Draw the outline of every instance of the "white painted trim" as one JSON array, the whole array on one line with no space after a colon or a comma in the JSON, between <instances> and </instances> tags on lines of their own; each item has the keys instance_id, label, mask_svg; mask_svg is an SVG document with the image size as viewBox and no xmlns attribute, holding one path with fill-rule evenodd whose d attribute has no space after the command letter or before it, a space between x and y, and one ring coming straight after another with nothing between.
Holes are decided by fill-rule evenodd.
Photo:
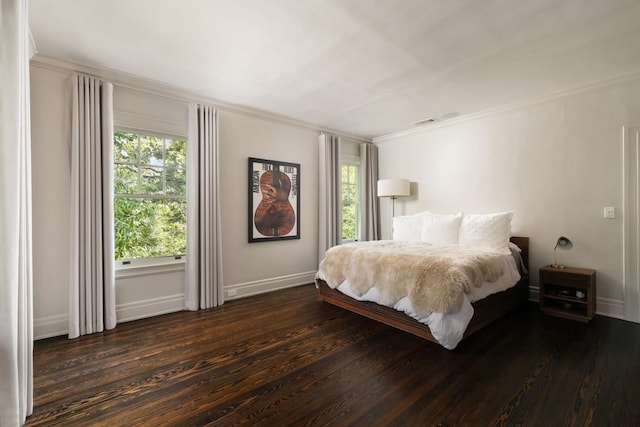
<instances>
[{"instance_id":1,"label":"white painted trim","mask_svg":"<svg viewBox=\"0 0 640 427\"><path fill-rule=\"evenodd\" d=\"M312 283L315 279L316 271L311 271L266 279L265 279L225 286L224 290L225 294L225 301L251 296L273 291Z\"/></svg>"},{"instance_id":2,"label":"white painted trim","mask_svg":"<svg viewBox=\"0 0 640 427\"><path fill-rule=\"evenodd\" d=\"M155 298L118 305L116 309L118 323L126 322L160 315L185 310L184 293L179 294Z\"/></svg>"},{"instance_id":3,"label":"white painted trim","mask_svg":"<svg viewBox=\"0 0 640 427\"><path fill-rule=\"evenodd\" d=\"M117 321L121 323L185 310L184 293L121 304L116 307ZM312 283L315 279L316 271L306 272L225 286L225 299L229 300L256 295L281 289ZM68 334L68 314L59 315L34 319L34 339L41 339ZM160 266L133 267L126 270L117 271L118 279L167 273L175 271L184 271L184 265L166 265ZM236 296L229 297L229 290L236 291Z\"/></svg>"},{"instance_id":4,"label":"white painted trim","mask_svg":"<svg viewBox=\"0 0 640 427\"><path fill-rule=\"evenodd\" d=\"M618 319L625 320L624 311L624 301L598 297L596 300L596 314Z\"/></svg>"},{"instance_id":5,"label":"white painted trim","mask_svg":"<svg viewBox=\"0 0 640 427\"><path fill-rule=\"evenodd\" d=\"M155 275L159 275L177 272L185 272L185 263L183 259L179 262L162 264L152 265L138 265L123 267L117 267L116 272L115 279L125 279L137 277L145 277Z\"/></svg>"},{"instance_id":6,"label":"white painted trim","mask_svg":"<svg viewBox=\"0 0 640 427\"><path fill-rule=\"evenodd\" d=\"M170 296L156 298L118 305L117 310L118 323L126 322L185 310L183 293ZM316 271L243 283L229 286L225 288L225 300L231 300L301 285L312 283L315 277ZM68 315L64 314L34 319L34 339L36 340L68 334ZM624 313L624 301L603 298L597 298L597 314L609 317L625 320ZM539 286L529 286L529 301L539 302ZM235 289L237 293L234 297L229 297L227 292L231 289Z\"/></svg>"},{"instance_id":7,"label":"white painted trim","mask_svg":"<svg viewBox=\"0 0 640 427\"><path fill-rule=\"evenodd\" d=\"M49 316L34 319L33 328L34 326L34 340L38 340L57 336L66 335L68 334L68 314Z\"/></svg>"},{"instance_id":8,"label":"white painted trim","mask_svg":"<svg viewBox=\"0 0 640 427\"><path fill-rule=\"evenodd\" d=\"M624 292L623 317L626 320L640 323L640 142L637 137L640 133L640 126L624 127L622 128L623 144L623 233L622 237L623 245L623 288Z\"/></svg>"},{"instance_id":9,"label":"white painted trim","mask_svg":"<svg viewBox=\"0 0 640 427\"><path fill-rule=\"evenodd\" d=\"M157 316L169 313L181 311L185 310L184 294L178 294L117 305L116 310L118 323L122 323L139 319ZM38 340L68 334L68 313L45 317L34 319L34 340Z\"/></svg>"},{"instance_id":10,"label":"white painted trim","mask_svg":"<svg viewBox=\"0 0 640 427\"><path fill-rule=\"evenodd\" d=\"M169 136L177 137L183 139L187 139L188 131L188 124L177 121L171 121L163 119L159 119L139 114L124 111L114 110L114 128L125 128L131 130L160 133L166 133Z\"/></svg>"},{"instance_id":11,"label":"white painted trim","mask_svg":"<svg viewBox=\"0 0 640 427\"><path fill-rule=\"evenodd\" d=\"M34 57L37 53L37 47L31 30L30 25L28 29L29 43L29 57L30 59Z\"/></svg>"},{"instance_id":12,"label":"white painted trim","mask_svg":"<svg viewBox=\"0 0 640 427\"><path fill-rule=\"evenodd\" d=\"M435 129L467 122L494 115L533 106L539 104L574 95L586 93L630 81L640 79L640 73L635 73L623 76L592 84L557 92L550 94L478 112L459 116L455 118L442 121L431 124L415 127L372 138L373 143L378 144L392 141L398 138L410 135L426 132Z\"/></svg>"},{"instance_id":13,"label":"white painted trim","mask_svg":"<svg viewBox=\"0 0 640 427\"><path fill-rule=\"evenodd\" d=\"M31 61L31 65L39 68L71 74L76 73L86 74L109 81L115 85L188 103L196 102L210 105L224 111L233 112L281 123L296 127L314 130L321 132L327 132L357 142L373 142L370 138L343 132L287 117L255 108L230 103L202 96L183 88L158 81L111 69L93 67L37 54Z\"/></svg>"}]
</instances>

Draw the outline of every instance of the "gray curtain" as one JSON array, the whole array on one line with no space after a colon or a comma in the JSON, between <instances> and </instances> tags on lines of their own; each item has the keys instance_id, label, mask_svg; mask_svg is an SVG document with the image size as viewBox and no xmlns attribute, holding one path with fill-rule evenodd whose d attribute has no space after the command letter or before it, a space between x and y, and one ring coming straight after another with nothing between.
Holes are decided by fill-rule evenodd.
<instances>
[{"instance_id":1,"label":"gray curtain","mask_svg":"<svg viewBox=\"0 0 640 427\"><path fill-rule=\"evenodd\" d=\"M113 85L91 77L74 75L72 79L72 140L71 179L72 209L71 216L72 228L69 338L115 328L116 324L115 291L113 185Z\"/></svg>"},{"instance_id":2,"label":"gray curtain","mask_svg":"<svg viewBox=\"0 0 640 427\"><path fill-rule=\"evenodd\" d=\"M185 305L188 310L194 310L210 308L224 304L223 285L219 174L219 149L217 125L217 111L209 106L191 104L189 114L189 136L187 154L187 271L185 290Z\"/></svg>"},{"instance_id":3,"label":"gray curtain","mask_svg":"<svg viewBox=\"0 0 640 427\"><path fill-rule=\"evenodd\" d=\"M340 149L340 138L326 133L322 133L319 138L319 248L319 261L323 260L326 250L341 243L341 172Z\"/></svg>"},{"instance_id":4,"label":"gray curtain","mask_svg":"<svg viewBox=\"0 0 640 427\"><path fill-rule=\"evenodd\" d=\"M376 192L378 177L378 147L369 143L362 143L360 146L360 161L361 199L360 220L359 241L379 240L380 236L379 201Z\"/></svg>"},{"instance_id":5,"label":"gray curtain","mask_svg":"<svg viewBox=\"0 0 640 427\"><path fill-rule=\"evenodd\" d=\"M2 0L0 8L0 79L2 86L0 93L0 344L0 426L21 426L33 409L33 322L32 299L32 231L30 127L29 62L30 55L29 48L27 0Z\"/></svg>"}]
</instances>

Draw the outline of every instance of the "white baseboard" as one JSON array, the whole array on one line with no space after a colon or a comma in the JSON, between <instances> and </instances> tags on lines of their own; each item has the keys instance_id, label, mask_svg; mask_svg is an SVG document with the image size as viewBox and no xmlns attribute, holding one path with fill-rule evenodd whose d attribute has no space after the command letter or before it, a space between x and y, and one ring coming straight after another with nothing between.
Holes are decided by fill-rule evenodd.
<instances>
[{"instance_id":1,"label":"white baseboard","mask_svg":"<svg viewBox=\"0 0 640 427\"><path fill-rule=\"evenodd\" d=\"M121 323L160 315L184 310L185 306L184 301L184 294L177 294L170 296L155 298L118 305L116 308L117 322ZM45 317L34 319L34 340L49 338L68 334L68 313L65 314Z\"/></svg>"},{"instance_id":2,"label":"white baseboard","mask_svg":"<svg viewBox=\"0 0 640 427\"><path fill-rule=\"evenodd\" d=\"M624 313L624 301L600 297L596 297L596 314L618 319L625 320ZM529 286L529 301L539 302L539 286Z\"/></svg>"},{"instance_id":3,"label":"white baseboard","mask_svg":"<svg viewBox=\"0 0 640 427\"><path fill-rule=\"evenodd\" d=\"M315 280L316 271L306 272L283 276L242 283L225 286L225 300L230 300L250 296L301 285L311 283Z\"/></svg>"},{"instance_id":4,"label":"white baseboard","mask_svg":"<svg viewBox=\"0 0 640 427\"><path fill-rule=\"evenodd\" d=\"M117 323L126 322L185 310L184 294L173 295L120 304L116 307ZM283 289L313 282L317 271L312 271L226 286L225 291L225 299L229 300L256 295L276 290ZM68 334L68 313L51 316L34 319L34 339L41 339Z\"/></svg>"},{"instance_id":5,"label":"white baseboard","mask_svg":"<svg viewBox=\"0 0 640 427\"><path fill-rule=\"evenodd\" d=\"M38 318L34 319L34 340L43 339L63 335L67 335L69 330L68 328L69 322L67 313L62 315L57 315Z\"/></svg>"},{"instance_id":6,"label":"white baseboard","mask_svg":"<svg viewBox=\"0 0 640 427\"><path fill-rule=\"evenodd\" d=\"M118 305L116 309L118 322L126 322L185 310L184 293L170 296L155 298ZM231 300L311 283L314 281L316 271L302 273L230 285L225 287L225 300ZM34 339L38 340L68 334L68 314L62 314L34 319ZM597 298L597 314L605 316L624 320L624 301L605 298ZM539 286L529 286L529 301L539 302Z\"/></svg>"},{"instance_id":7,"label":"white baseboard","mask_svg":"<svg viewBox=\"0 0 640 427\"><path fill-rule=\"evenodd\" d=\"M117 305L116 309L117 321L121 323L160 315L174 312L183 311L185 308L184 294L172 295Z\"/></svg>"},{"instance_id":8,"label":"white baseboard","mask_svg":"<svg viewBox=\"0 0 640 427\"><path fill-rule=\"evenodd\" d=\"M624 314L624 301L605 298L598 297L596 300L596 314L619 319L626 320Z\"/></svg>"}]
</instances>

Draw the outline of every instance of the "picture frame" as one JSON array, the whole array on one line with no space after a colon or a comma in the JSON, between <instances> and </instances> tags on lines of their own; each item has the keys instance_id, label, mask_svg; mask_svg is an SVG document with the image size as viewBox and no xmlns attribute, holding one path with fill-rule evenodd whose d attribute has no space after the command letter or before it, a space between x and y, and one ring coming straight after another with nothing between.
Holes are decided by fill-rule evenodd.
<instances>
[{"instance_id":1,"label":"picture frame","mask_svg":"<svg viewBox=\"0 0 640 427\"><path fill-rule=\"evenodd\" d=\"M296 239L300 239L300 164L288 162L248 157L248 243Z\"/></svg>"}]
</instances>

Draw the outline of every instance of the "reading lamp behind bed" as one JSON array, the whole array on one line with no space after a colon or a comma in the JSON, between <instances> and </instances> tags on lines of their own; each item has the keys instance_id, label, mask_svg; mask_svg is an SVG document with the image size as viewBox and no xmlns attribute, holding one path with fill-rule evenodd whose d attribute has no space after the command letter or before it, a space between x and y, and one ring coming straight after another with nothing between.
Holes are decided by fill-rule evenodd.
<instances>
[{"instance_id":1,"label":"reading lamp behind bed","mask_svg":"<svg viewBox=\"0 0 640 427\"><path fill-rule=\"evenodd\" d=\"M382 180L378 180L377 185L377 193L378 197L390 197L392 200L392 217L395 217L395 199L398 197L410 196L410 181L407 179L384 179Z\"/></svg>"}]
</instances>

